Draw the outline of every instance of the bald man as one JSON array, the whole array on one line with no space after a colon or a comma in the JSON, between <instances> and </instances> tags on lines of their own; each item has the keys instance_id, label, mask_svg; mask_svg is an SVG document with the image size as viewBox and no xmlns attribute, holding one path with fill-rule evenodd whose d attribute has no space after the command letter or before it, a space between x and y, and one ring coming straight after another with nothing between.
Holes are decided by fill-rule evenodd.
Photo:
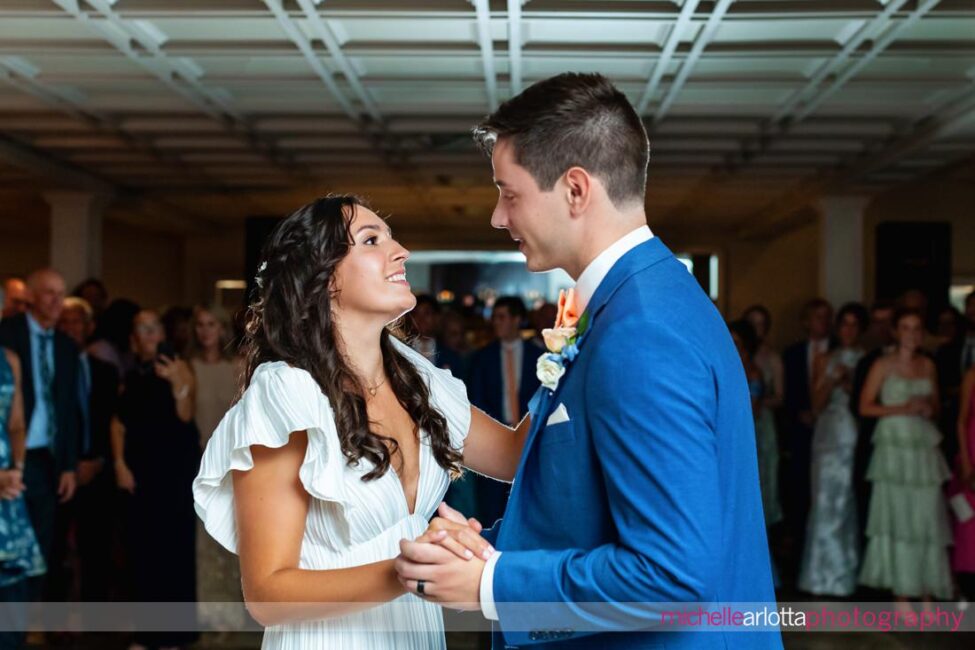
<instances>
[{"instance_id":1,"label":"bald man","mask_svg":"<svg viewBox=\"0 0 975 650\"><path fill-rule=\"evenodd\" d=\"M78 348L70 338L55 329L64 306L65 284L61 275L53 269L40 269L29 276L26 283L31 297L31 305L27 312L4 319L0 324L0 344L17 353L21 363L24 415L28 424L26 457L13 460L22 469L26 488L25 496L32 523L48 567L54 566L53 555L55 525L59 503L65 503L73 497L76 485L76 470L79 440L78 398L79 356ZM43 580L35 578L31 586L32 596L35 600L42 596Z\"/></svg>"},{"instance_id":2,"label":"bald man","mask_svg":"<svg viewBox=\"0 0 975 650\"><path fill-rule=\"evenodd\" d=\"M3 285L3 304L2 317L6 318L25 313L28 309L30 305L30 297L26 283L20 278L13 277L6 280Z\"/></svg>"}]
</instances>

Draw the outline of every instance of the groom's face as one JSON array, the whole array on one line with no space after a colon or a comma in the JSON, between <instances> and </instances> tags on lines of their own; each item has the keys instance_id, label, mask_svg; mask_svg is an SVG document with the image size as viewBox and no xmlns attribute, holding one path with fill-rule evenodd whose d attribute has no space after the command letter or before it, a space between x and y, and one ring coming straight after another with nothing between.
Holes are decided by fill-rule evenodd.
<instances>
[{"instance_id":1,"label":"groom's face","mask_svg":"<svg viewBox=\"0 0 975 650\"><path fill-rule=\"evenodd\" d=\"M491 219L492 226L499 229L506 229L518 245L518 249L526 256L528 269L535 272L545 271L564 266L558 256L569 247L565 239L565 231L559 227L563 214L567 212L568 205L561 197L559 181L551 191L542 191L529 171L517 163L513 146L510 140L506 138L498 141L493 149L492 160L495 183L499 190L499 199Z\"/></svg>"}]
</instances>

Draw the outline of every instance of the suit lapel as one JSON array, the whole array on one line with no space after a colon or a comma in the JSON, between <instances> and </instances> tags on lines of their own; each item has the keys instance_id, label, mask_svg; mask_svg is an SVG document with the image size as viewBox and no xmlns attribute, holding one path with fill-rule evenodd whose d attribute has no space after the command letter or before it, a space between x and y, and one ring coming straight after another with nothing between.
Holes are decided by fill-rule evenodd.
<instances>
[{"instance_id":1,"label":"suit lapel","mask_svg":"<svg viewBox=\"0 0 975 650\"><path fill-rule=\"evenodd\" d=\"M654 237L630 250L617 262L599 285L582 318L588 318L588 322L578 344L581 351L584 347L585 340L592 331L596 319L623 283L634 274L665 259L672 257L672 253L658 238ZM532 423L522 456L522 463L555 406L575 364L570 362L554 393L544 387L540 387L531 401L536 408L530 408Z\"/></svg>"}]
</instances>

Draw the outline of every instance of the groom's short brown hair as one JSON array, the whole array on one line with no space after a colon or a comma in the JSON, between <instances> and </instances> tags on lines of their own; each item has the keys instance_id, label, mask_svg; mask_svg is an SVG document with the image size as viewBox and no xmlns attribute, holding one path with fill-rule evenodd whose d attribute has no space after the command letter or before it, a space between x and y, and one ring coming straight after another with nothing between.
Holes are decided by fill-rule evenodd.
<instances>
[{"instance_id":1,"label":"groom's short brown hair","mask_svg":"<svg viewBox=\"0 0 975 650\"><path fill-rule=\"evenodd\" d=\"M529 172L543 191L550 191L558 179L572 166L579 166L600 179L616 207L644 201L649 153L648 137L642 121L625 96L606 78L599 74L565 73L536 83L503 104L474 129L474 139L489 156L499 138L511 138L516 161Z\"/></svg>"}]
</instances>

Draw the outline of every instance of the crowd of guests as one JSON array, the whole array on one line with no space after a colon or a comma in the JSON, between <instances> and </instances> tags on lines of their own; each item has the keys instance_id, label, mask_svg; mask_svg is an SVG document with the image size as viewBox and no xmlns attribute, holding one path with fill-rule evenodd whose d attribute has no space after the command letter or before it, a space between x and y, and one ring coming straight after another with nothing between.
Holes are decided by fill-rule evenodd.
<instances>
[{"instance_id":1,"label":"crowd of guests","mask_svg":"<svg viewBox=\"0 0 975 650\"><path fill-rule=\"evenodd\" d=\"M858 303L844 304L834 316L833 306L821 298L806 303L801 316L807 336L778 354L768 343L772 320L767 309L758 304L728 325L742 358L752 399L764 511L773 544L773 564L780 584L814 596L849 597L874 590L891 595L906 611L912 601L971 599L975 596L975 328L975 292L967 296L964 313L948 306L929 322L926 297L919 291L908 291L895 302L877 302L869 309Z\"/></svg>"},{"instance_id":2,"label":"crowd of guests","mask_svg":"<svg viewBox=\"0 0 975 650\"><path fill-rule=\"evenodd\" d=\"M0 323L0 544L0 601L53 600L230 603L242 601L238 561L204 532L194 514L191 487L203 447L239 391L240 362L235 354L240 322L216 307L172 308L160 313L125 299L110 300L106 287L95 278L79 284L68 297L63 278L53 269L39 269L25 279L10 278L3 285L3 317ZM901 602L975 596L975 293L967 297L965 313L949 308L936 315L936 331L929 333L926 300L920 292L908 292L896 303L842 305L836 316L826 300L810 300L801 313L807 337L779 353L769 344L772 318L764 306L752 306L728 326L739 350L751 395L762 497L778 581L815 596L849 597L863 587L890 591ZM445 308L429 295L420 295L403 331L413 348L466 383L471 403L506 425L521 421L539 384L534 368L544 349L540 331L555 322L556 305L543 304L530 311L519 297L503 296L485 306ZM452 485L446 501L461 511L488 524L503 516L508 486L469 473ZM192 631L135 635L133 649L182 647L197 639ZM234 630L245 624L243 608L201 608L195 612L206 624ZM23 633L1 632L0 648L21 647Z\"/></svg>"},{"instance_id":3,"label":"crowd of guests","mask_svg":"<svg viewBox=\"0 0 975 650\"><path fill-rule=\"evenodd\" d=\"M10 603L34 600L232 603L242 601L238 560L206 534L194 513L191 489L203 447L238 393L241 365L236 353L241 321L214 307L170 308L161 313L123 298L111 300L103 283L90 278L68 293L62 276L54 269L39 269L24 279L10 278L3 284L3 316L0 323L0 464L0 547L0 601ZM404 322L403 333L414 348L467 383L472 402L500 421L513 425L522 419L539 384L534 367L542 352L540 330L555 321L555 306L549 304L529 314L520 297L498 297L486 321L483 306L447 311L431 296L419 295L416 308ZM503 515L508 485L469 475L452 487L447 500L472 516L491 522ZM243 608L202 606L193 612L198 622L228 631L245 625ZM136 633L131 650L180 648L198 640L193 632ZM0 631L0 648L22 647L24 633ZM530 321L535 322L536 339L522 337ZM71 638L43 640L70 645ZM205 640L219 646L220 638Z\"/></svg>"},{"instance_id":4,"label":"crowd of guests","mask_svg":"<svg viewBox=\"0 0 975 650\"><path fill-rule=\"evenodd\" d=\"M105 285L94 279L83 282L68 296L63 278L53 269L39 269L23 280L14 277L3 284L3 317L0 323L0 468L0 601L11 603L33 601L242 602L237 559L198 531L191 490L203 446L237 394L238 364L233 354L231 322L216 308L171 309L161 314L124 299L110 301ZM177 648L197 640L194 631L135 634L133 648ZM200 609L200 617L213 619L214 611L234 620L209 620L204 623L243 625L243 610ZM0 632L0 648L19 648L25 641L23 632ZM71 645L71 637L45 639Z\"/></svg>"}]
</instances>

